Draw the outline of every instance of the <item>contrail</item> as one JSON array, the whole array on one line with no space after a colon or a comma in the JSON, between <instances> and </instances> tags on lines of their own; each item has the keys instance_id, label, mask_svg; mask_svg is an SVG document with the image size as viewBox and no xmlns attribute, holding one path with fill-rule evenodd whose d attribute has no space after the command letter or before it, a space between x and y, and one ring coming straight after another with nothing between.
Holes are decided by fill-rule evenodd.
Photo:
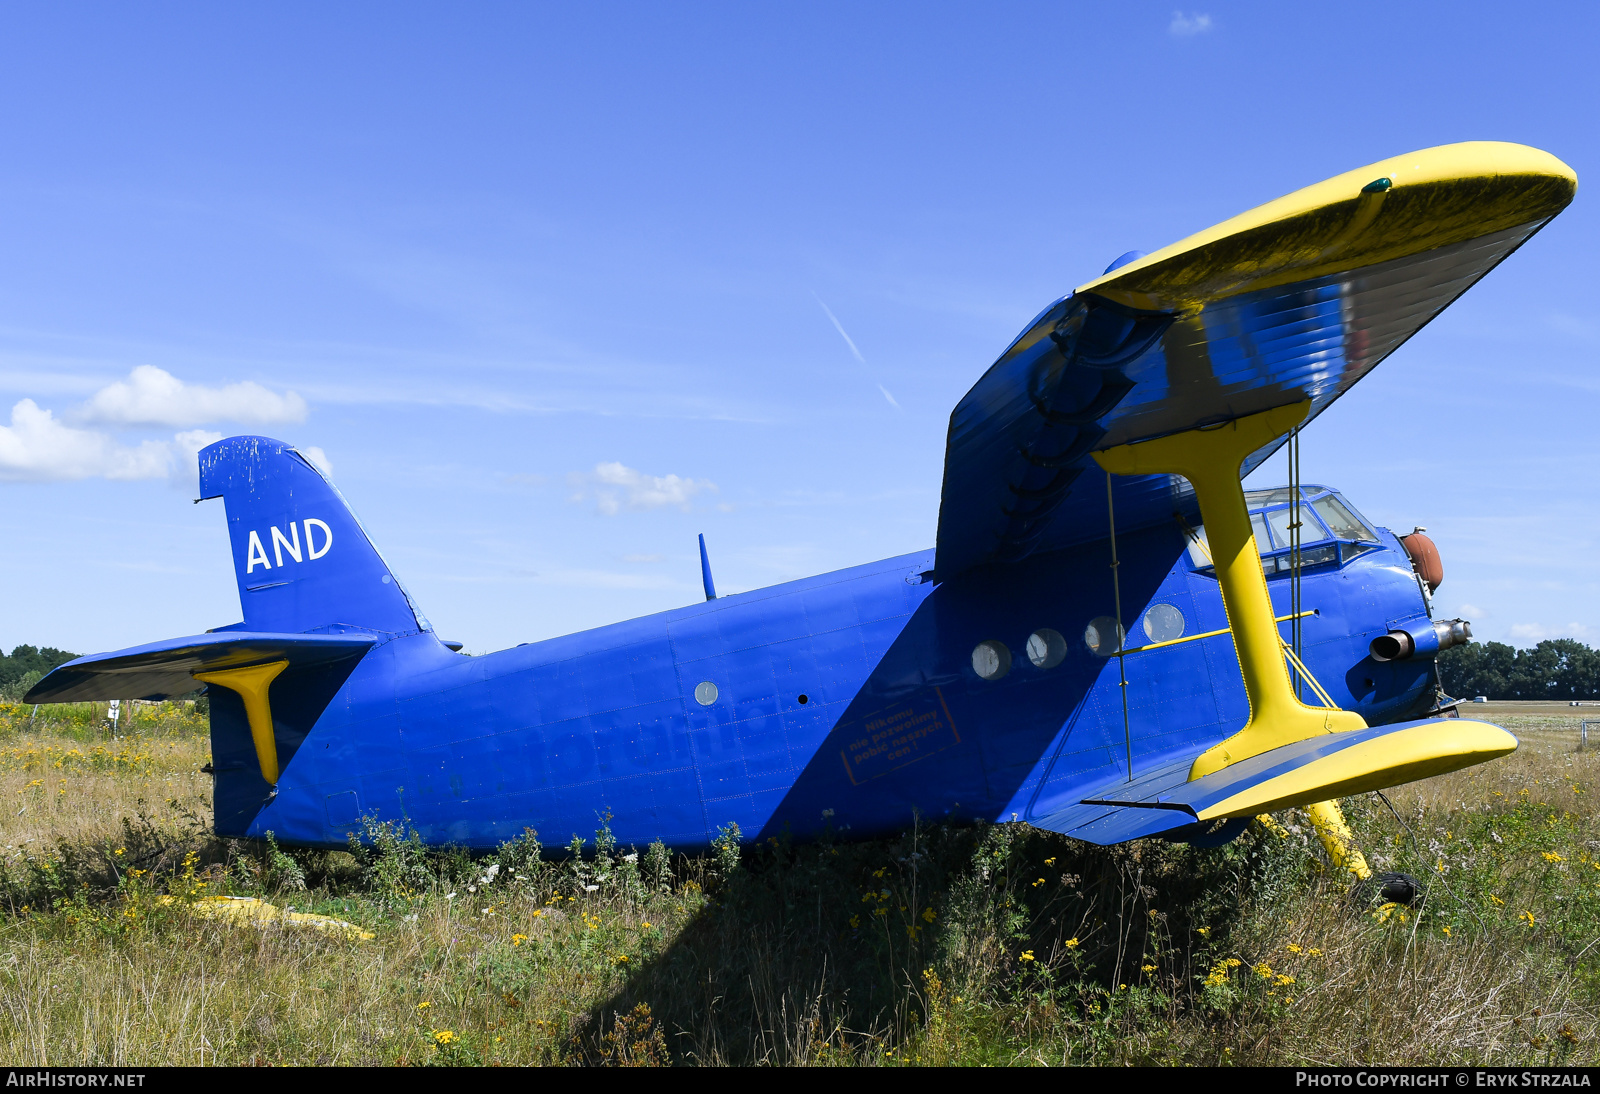
<instances>
[{"instance_id":1,"label":"contrail","mask_svg":"<svg viewBox=\"0 0 1600 1094\"><path fill-rule=\"evenodd\" d=\"M855 344L834 314L813 290L812 295L846 343L855 358L859 363L866 364L864 358ZM889 401L893 402L892 396Z\"/></svg>"},{"instance_id":2,"label":"contrail","mask_svg":"<svg viewBox=\"0 0 1600 1094\"><path fill-rule=\"evenodd\" d=\"M813 290L812 295L848 346L852 354L859 363L866 365L865 359L854 342L845 330L835 315ZM877 385L887 402L897 410L902 410L901 406L889 390L880 383Z\"/></svg>"}]
</instances>

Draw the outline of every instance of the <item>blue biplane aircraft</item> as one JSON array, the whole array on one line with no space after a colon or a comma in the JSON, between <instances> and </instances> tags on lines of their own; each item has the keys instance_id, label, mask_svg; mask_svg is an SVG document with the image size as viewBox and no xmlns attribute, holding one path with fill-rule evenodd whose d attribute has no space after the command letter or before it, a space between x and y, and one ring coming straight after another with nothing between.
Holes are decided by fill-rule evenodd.
<instances>
[{"instance_id":1,"label":"blue biplane aircraft","mask_svg":"<svg viewBox=\"0 0 1600 1094\"><path fill-rule=\"evenodd\" d=\"M608 813L619 841L702 849L731 821L746 835L891 832L913 819L1018 820L1102 845L1151 836L1213 844L1233 838L1253 816L1291 807L1308 809L1336 860L1364 875L1334 800L1456 769L1514 751L1511 734L1442 706L1434 655L1469 635L1464 621L1432 619L1430 592L1442 574L1431 543L1372 526L1339 492L1311 484L1246 494L1241 479L1571 202L1577 178L1558 158L1520 145L1480 142L1434 148L1359 169L1289 195L1147 256L1129 255L1040 314L981 377L952 413L935 549L756 591L715 598L681 609L478 657L438 638L332 483L290 445L258 436L229 437L199 453L201 497L224 499L244 621L205 633L78 659L47 675L28 702L179 696L209 683L217 833L341 847L366 815L408 820L426 841L486 849L532 828L556 843Z\"/></svg>"}]
</instances>

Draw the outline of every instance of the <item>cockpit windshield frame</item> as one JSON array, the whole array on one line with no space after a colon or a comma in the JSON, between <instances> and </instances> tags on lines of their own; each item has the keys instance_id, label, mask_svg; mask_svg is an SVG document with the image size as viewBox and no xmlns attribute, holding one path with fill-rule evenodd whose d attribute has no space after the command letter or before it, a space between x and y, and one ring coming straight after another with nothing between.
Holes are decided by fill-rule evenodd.
<instances>
[{"instance_id":1,"label":"cockpit windshield frame","mask_svg":"<svg viewBox=\"0 0 1600 1094\"><path fill-rule=\"evenodd\" d=\"M1339 566L1382 545L1373 526L1336 490L1320 485L1307 484L1300 486L1302 500L1299 511L1302 528L1300 553L1302 570L1330 565ZM1292 509L1289 487L1244 492L1265 575L1287 574L1291 568L1289 535ZM1184 531L1190 541L1189 556L1193 570L1209 573L1214 571L1202 525Z\"/></svg>"}]
</instances>

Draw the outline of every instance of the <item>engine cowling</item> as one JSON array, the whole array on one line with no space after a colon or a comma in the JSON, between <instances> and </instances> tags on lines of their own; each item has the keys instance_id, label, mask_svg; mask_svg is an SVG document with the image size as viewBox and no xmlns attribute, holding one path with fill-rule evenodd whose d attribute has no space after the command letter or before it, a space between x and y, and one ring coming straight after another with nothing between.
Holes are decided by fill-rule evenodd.
<instances>
[{"instance_id":1,"label":"engine cowling","mask_svg":"<svg viewBox=\"0 0 1600 1094\"><path fill-rule=\"evenodd\" d=\"M1379 661L1404 660L1418 654L1429 655L1454 646L1465 644L1472 636L1470 622L1460 619L1435 621L1426 619L1419 619L1413 623L1403 624L1372 640L1369 646L1369 652L1373 659Z\"/></svg>"}]
</instances>

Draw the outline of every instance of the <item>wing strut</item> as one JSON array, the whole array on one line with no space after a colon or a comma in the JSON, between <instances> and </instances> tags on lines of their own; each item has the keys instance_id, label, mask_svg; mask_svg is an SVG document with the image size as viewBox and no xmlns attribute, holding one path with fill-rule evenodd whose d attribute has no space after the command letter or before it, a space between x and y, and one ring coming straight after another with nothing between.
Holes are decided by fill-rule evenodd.
<instances>
[{"instance_id":1,"label":"wing strut","mask_svg":"<svg viewBox=\"0 0 1600 1094\"><path fill-rule=\"evenodd\" d=\"M1243 729L1197 757L1190 770L1190 781L1267 751L1325 733L1366 729L1366 722L1355 712L1309 707L1294 694L1239 476L1243 460L1304 422L1312 404L1307 400L1207 427L1096 452L1095 458L1105 470L1120 475L1175 474L1188 478L1196 493L1251 709Z\"/></svg>"}]
</instances>

